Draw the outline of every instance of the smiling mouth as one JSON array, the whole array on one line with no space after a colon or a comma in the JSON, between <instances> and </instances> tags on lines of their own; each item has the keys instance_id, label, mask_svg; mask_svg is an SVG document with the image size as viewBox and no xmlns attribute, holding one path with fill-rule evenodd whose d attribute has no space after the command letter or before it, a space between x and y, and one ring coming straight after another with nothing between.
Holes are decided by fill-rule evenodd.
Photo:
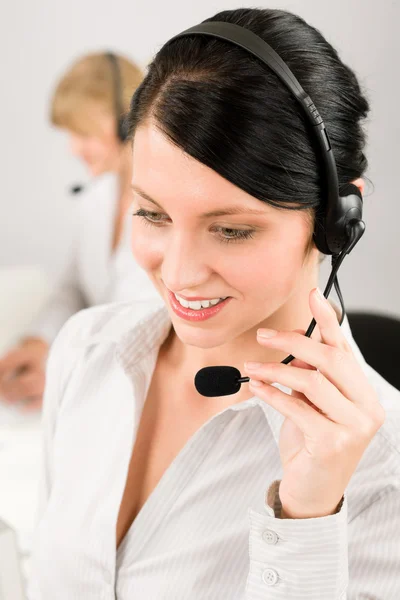
<instances>
[{"instance_id":1,"label":"smiling mouth","mask_svg":"<svg viewBox=\"0 0 400 600\"><path fill-rule=\"evenodd\" d=\"M188 300L175 294L171 293L177 302L184 308L191 310L203 310L211 308L214 306L216 306L228 298L228 297L215 298L198 300Z\"/></svg>"},{"instance_id":2,"label":"smiling mouth","mask_svg":"<svg viewBox=\"0 0 400 600\"><path fill-rule=\"evenodd\" d=\"M186 302L183 305L177 298L174 293L168 290L169 301L173 310L179 317L192 321L203 321L218 314L231 299L231 297L227 297L219 299L215 299L215 303L211 304L209 301L199 302L201 301Z\"/></svg>"}]
</instances>

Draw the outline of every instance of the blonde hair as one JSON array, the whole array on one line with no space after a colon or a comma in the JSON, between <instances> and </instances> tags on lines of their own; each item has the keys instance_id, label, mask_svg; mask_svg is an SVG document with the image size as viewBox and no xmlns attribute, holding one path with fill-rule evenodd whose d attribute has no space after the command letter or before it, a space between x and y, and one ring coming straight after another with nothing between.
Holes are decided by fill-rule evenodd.
<instances>
[{"instance_id":1,"label":"blonde hair","mask_svg":"<svg viewBox=\"0 0 400 600\"><path fill-rule=\"evenodd\" d=\"M101 115L115 116L117 91L115 83L115 74L109 57L105 52L85 55L72 64L63 75L55 88L51 102L50 113L51 123L56 126L66 128L80 134L100 134L99 120ZM115 55L120 74L121 106L124 113L128 110L133 93L143 80L143 72L134 62L120 55Z\"/></svg>"}]
</instances>

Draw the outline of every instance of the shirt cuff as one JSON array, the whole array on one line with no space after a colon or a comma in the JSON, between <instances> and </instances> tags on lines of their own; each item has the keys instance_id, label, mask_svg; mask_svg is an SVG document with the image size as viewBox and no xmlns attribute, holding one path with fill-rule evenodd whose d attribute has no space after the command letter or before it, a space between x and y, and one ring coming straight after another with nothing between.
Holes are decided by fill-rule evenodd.
<instances>
[{"instance_id":1,"label":"shirt cuff","mask_svg":"<svg viewBox=\"0 0 400 600\"><path fill-rule=\"evenodd\" d=\"M309 600L337 600L345 598L348 582L347 511L347 497L345 493L336 513L325 517L301 519L279 519L281 508L279 493L280 481L274 481L266 493L265 513L261 514L249 508L250 527L249 544L250 565L246 591L246 600L298 600L303 597Z\"/></svg>"}]
</instances>

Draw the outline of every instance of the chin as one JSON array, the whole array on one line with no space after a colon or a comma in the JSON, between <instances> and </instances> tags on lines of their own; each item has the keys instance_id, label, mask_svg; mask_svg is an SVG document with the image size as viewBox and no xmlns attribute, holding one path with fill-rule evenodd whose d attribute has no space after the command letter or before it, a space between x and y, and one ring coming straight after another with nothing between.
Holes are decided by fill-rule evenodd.
<instances>
[{"instance_id":1,"label":"chin","mask_svg":"<svg viewBox=\"0 0 400 600\"><path fill-rule=\"evenodd\" d=\"M102 175L108 170L104 168L104 166L97 163L90 163L92 164L87 164L87 167L90 173L93 177L98 177Z\"/></svg>"},{"instance_id":2,"label":"chin","mask_svg":"<svg viewBox=\"0 0 400 600\"><path fill-rule=\"evenodd\" d=\"M99 173L98 174L98 169L95 165L86 163L86 167L88 171L91 176L96 177Z\"/></svg>"},{"instance_id":3,"label":"chin","mask_svg":"<svg viewBox=\"0 0 400 600\"><path fill-rule=\"evenodd\" d=\"M205 329L195 323L187 324L181 322L175 315L170 313L171 319L173 324L174 330L180 341L186 345L204 349L209 349L219 347L232 340L236 336L231 332L222 330L210 329Z\"/></svg>"}]
</instances>

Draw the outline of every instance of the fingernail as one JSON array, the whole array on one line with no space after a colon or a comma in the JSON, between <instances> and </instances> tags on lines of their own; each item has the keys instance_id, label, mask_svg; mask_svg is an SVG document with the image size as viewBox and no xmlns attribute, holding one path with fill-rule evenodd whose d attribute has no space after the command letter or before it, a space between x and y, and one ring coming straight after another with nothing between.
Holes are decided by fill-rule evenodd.
<instances>
[{"instance_id":1,"label":"fingernail","mask_svg":"<svg viewBox=\"0 0 400 600\"><path fill-rule=\"evenodd\" d=\"M262 363L258 362L246 362L244 363L245 369L252 370L260 368L262 365Z\"/></svg>"},{"instance_id":2,"label":"fingernail","mask_svg":"<svg viewBox=\"0 0 400 600\"><path fill-rule=\"evenodd\" d=\"M276 330L268 329L258 329L257 332L257 336L263 338L271 338L278 334Z\"/></svg>"},{"instance_id":3,"label":"fingernail","mask_svg":"<svg viewBox=\"0 0 400 600\"><path fill-rule=\"evenodd\" d=\"M260 387L264 384L262 382L258 380L254 380L250 379L249 381L249 385L253 387Z\"/></svg>"}]
</instances>

